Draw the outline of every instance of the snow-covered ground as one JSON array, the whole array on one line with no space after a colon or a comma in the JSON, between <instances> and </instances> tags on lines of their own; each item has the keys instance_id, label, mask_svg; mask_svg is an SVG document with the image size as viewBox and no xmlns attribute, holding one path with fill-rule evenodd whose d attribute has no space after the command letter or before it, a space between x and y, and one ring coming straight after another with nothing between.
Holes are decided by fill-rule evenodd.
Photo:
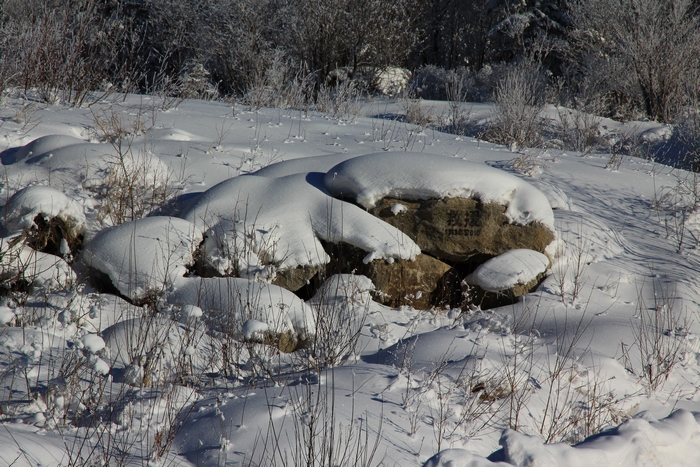
<instances>
[{"instance_id":1,"label":"snow-covered ground","mask_svg":"<svg viewBox=\"0 0 700 467\"><path fill-rule=\"evenodd\" d=\"M348 122L287 109L253 109L221 103L188 100L167 109L157 97L122 96L84 108L52 106L7 97L0 108L3 223L0 270L5 289L0 305L0 465L233 465L570 466L700 465L700 447L699 232L700 183L694 174L637 157L610 161L610 155L545 149L519 151L378 116L400 115L406 104L392 101L367 102L362 115ZM332 276L307 302L272 283L284 268L317 268L329 261L324 242L340 239L367 252L366 260L412 260L420 251L408 237L364 210L385 194L410 199L443 196L475 196L504 203L511 223L538 221L554 227L558 236L545 255L517 250L482 266L470 282L495 290L536 276L551 263L545 282L514 305L487 310L390 308L372 301L370 280L350 274ZM664 138L669 128L651 123L625 124L602 120L602 132L635 132L643 139ZM489 118L490 106L464 104L474 120ZM39 236L36 229L47 224L62 235ZM207 275L191 266L196 255L203 257ZM422 102L438 113L446 104Z\"/></svg>"}]
</instances>

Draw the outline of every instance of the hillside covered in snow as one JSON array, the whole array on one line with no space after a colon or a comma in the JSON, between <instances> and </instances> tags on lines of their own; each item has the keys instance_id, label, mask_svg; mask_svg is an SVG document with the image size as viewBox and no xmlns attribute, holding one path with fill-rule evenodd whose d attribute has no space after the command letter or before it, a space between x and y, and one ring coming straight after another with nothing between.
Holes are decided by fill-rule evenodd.
<instances>
[{"instance_id":1,"label":"hillside covered in snow","mask_svg":"<svg viewBox=\"0 0 700 467\"><path fill-rule=\"evenodd\" d=\"M45 104L8 96L0 110L2 236L0 250L0 465L253 466L307 465L374 466L691 466L700 464L699 226L700 184L697 174L646 158L551 149L506 147L406 122L406 101L383 99L364 102L359 117L186 99L177 105L154 96L126 95L81 107ZM622 123L601 119L600 132L612 139L623 132L650 141L665 141L668 127L648 122ZM469 108L472 120L488 119L493 107L483 103ZM447 103L413 101L436 113ZM562 118L562 108L547 107L547 116Z\"/></svg>"}]
</instances>

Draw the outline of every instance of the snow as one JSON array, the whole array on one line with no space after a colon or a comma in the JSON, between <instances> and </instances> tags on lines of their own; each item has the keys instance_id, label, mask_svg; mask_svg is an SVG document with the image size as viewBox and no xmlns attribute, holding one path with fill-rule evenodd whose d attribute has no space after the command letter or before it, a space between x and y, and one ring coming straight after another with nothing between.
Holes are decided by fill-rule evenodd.
<instances>
[{"instance_id":1,"label":"snow","mask_svg":"<svg viewBox=\"0 0 700 467\"><path fill-rule=\"evenodd\" d=\"M253 319L246 321L243 325L242 331L245 338L249 340L254 339L262 339L263 334L269 331L269 327L266 323L256 320Z\"/></svg>"},{"instance_id":2,"label":"snow","mask_svg":"<svg viewBox=\"0 0 700 467\"><path fill-rule=\"evenodd\" d=\"M544 254L535 251L524 249L513 249L489 260L478 266L476 270L464 279L471 285L476 285L487 291L494 292L500 292L511 288L517 285L524 285L534 280L548 269L550 261Z\"/></svg>"},{"instance_id":3,"label":"snow","mask_svg":"<svg viewBox=\"0 0 700 467\"><path fill-rule=\"evenodd\" d=\"M15 319L15 315L14 310L6 306L0 306L0 324L2 325L6 325Z\"/></svg>"},{"instance_id":4,"label":"snow","mask_svg":"<svg viewBox=\"0 0 700 467\"><path fill-rule=\"evenodd\" d=\"M65 260L56 256L34 250L21 242L22 234L17 234L12 236L0 239L0 253L4 261L0 262L0 276L21 278L27 281L37 288L44 288L48 290L56 290L64 288L75 282L76 276L73 270Z\"/></svg>"},{"instance_id":5,"label":"snow","mask_svg":"<svg viewBox=\"0 0 700 467\"><path fill-rule=\"evenodd\" d=\"M86 245L81 257L82 263L107 275L113 284L123 295L138 300L145 299L151 291L170 288L176 279L184 276L188 266L194 262L193 253L201 238L201 234L195 225L178 218L164 217L151 217L125 223L102 231Z\"/></svg>"},{"instance_id":6,"label":"snow","mask_svg":"<svg viewBox=\"0 0 700 467\"><path fill-rule=\"evenodd\" d=\"M510 430L506 431L500 441L505 462L492 462L474 456L467 451L457 449L444 451L427 461L424 467L447 467L548 466L556 467L564 465L572 467L624 465L622 466L695 465L700 461L700 454L691 448L692 440L700 434L700 419L687 410L678 410L665 418L658 420L647 412L643 412L614 429L574 446L560 443L546 445L541 440Z\"/></svg>"},{"instance_id":7,"label":"snow","mask_svg":"<svg viewBox=\"0 0 700 467\"><path fill-rule=\"evenodd\" d=\"M0 244L0 465L47 465L118 463L126 465L290 465L310 452L330 454L323 446L348 446L350 464L361 463L411 466L694 466L700 464L700 355L698 223L691 172L628 156L616 171L606 170L610 155L534 148L527 153L371 115L400 115L405 106L394 100L369 101L352 123L292 109L251 109L226 103L189 100L165 110L156 96L129 96L83 108L49 104L36 110L37 125L24 133L10 117L1 127L5 231ZM422 311L409 307L389 308L373 301L373 282L350 271L311 279L303 298L271 283L286 269L326 265L325 241L344 241L366 251L365 260L411 260L420 250L408 237L364 210L386 195L407 200L469 196L505 204L511 223L541 222L556 231L557 238L546 254L511 251L478 267L477 284L493 290L537 276L552 261L542 285L510 306L485 310L471 307ZM128 123L141 121L121 151L127 168L142 167L145 181L167 184L173 201L147 217L113 226L104 216L105 186L120 153L96 128L95 116L111 112ZM59 245L60 257L31 249L23 233L39 214L69 218L85 235L85 245L75 252ZM599 130L607 138L626 132L663 145L670 129L653 122L616 122L601 118ZM286 355L264 341L285 332L300 340L300 349ZM486 122L493 110L489 104L469 104L471 122ZM513 158L527 158L539 168L522 174L514 170ZM11 114L27 102L7 94L2 112ZM435 113L447 108L447 103L419 102ZM547 115L555 120L560 109L547 107ZM392 214L404 216L400 202Z\"/></svg>"},{"instance_id":8,"label":"snow","mask_svg":"<svg viewBox=\"0 0 700 467\"><path fill-rule=\"evenodd\" d=\"M84 229L86 220L82 208L74 201L70 199L63 193L57 189L45 186L32 186L23 189L14 194L5 205L4 212L4 228L10 234L36 227L35 218L41 213L47 220L56 217L62 218L79 233Z\"/></svg>"},{"instance_id":9,"label":"snow","mask_svg":"<svg viewBox=\"0 0 700 467\"><path fill-rule=\"evenodd\" d=\"M174 306L193 305L205 310L203 317L215 330L228 330L240 335L243 330L239 327L251 318L267 324L273 332L280 333L287 331L302 334L314 333L315 325L315 317L312 309L293 293L280 287L262 282L255 282L240 278L225 277L224 278L215 277L211 278L183 278L177 281L175 288L167 297Z\"/></svg>"},{"instance_id":10,"label":"snow","mask_svg":"<svg viewBox=\"0 0 700 467\"><path fill-rule=\"evenodd\" d=\"M95 354L102 350L105 346L105 342L101 337L95 334L87 334L82 337L82 342L84 346L90 353Z\"/></svg>"},{"instance_id":11,"label":"snow","mask_svg":"<svg viewBox=\"0 0 700 467\"><path fill-rule=\"evenodd\" d=\"M365 250L373 259L390 258L413 259L420 251L413 241L400 231L351 204L332 198L323 187L323 174L311 172L274 178L249 175L230 179L208 189L179 214L205 232L203 251L210 265L221 274L228 274L234 271L245 277L275 278L276 270L327 264L329 259L320 241L345 242Z\"/></svg>"}]
</instances>

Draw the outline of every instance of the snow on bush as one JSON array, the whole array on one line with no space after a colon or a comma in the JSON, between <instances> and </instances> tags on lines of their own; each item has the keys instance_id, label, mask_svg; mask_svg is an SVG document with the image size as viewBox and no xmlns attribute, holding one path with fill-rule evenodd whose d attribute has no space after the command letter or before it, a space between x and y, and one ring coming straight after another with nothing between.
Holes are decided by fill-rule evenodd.
<instances>
[{"instance_id":1,"label":"snow on bush","mask_svg":"<svg viewBox=\"0 0 700 467\"><path fill-rule=\"evenodd\" d=\"M169 303L179 306L195 305L203 310L203 318L214 330L232 333L236 339L244 336L243 324L249 320L255 320L266 324L271 332L277 333L290 332L296 335L307 336L315 331L315 316L312 308L290 291L268 283L251 281L247 279L226 277L216 278L182 278L177 282L173 291L168 296Z\"/></svg>"},{"instance_id":2,"label":"snow on bush","mask_svg":"<svg viewBox=\"0 0 700 467\"><path fill-rule=\"evenodd\" d=\"M175 280L184 276L187 271L187 266L194 262L193 252L201 240L201 233L192 223L178 218L166 217L153 217L136 220L103 230L87 244L81 258L82 263L107 275L113 284L124 296L137 301L144 300L153 292L159 293L170 288Z\"/></svg>"},{"instance_id":3,"label":"snow on bush","mask_svg":"<svg viewBox=\"0 0 700 467\"><path fill-rule=\"evenodd\" d=\"M377 70L372 77L372 86L380 93L389 96L395 96L403 92L406 88L411 77L411 72L403 68L393 67L385 67L387 68Z\"/></svg>"},{"instance_id":4,"label":"snow on bush","mask_svg":"<svg viewBox=\"0 0 700 467\"><path fill-rule=\"evenodd\" d=\"M372 207L381 199L388 196L400 199L437 199L449 197L476 198L483 202L495 202L508 206L505 214L510 222L525 225L537 220L554 231L554 217L548 200L539 190L523 180L498 169L452 157L444 157L420 153L396 152L368 154L345 161L330 169L324 178L325 186L332 195L352 199L366 208Z\"/></svg>"}]
</instances>

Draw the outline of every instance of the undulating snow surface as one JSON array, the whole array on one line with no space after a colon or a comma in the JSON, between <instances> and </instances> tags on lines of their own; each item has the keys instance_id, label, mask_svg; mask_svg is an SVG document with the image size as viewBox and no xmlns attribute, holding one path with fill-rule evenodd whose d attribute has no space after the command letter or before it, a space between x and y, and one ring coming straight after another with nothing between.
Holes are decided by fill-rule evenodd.
<instances>
[{"instance_id":1,"label":"undulating snow surface","mask_svg":"<svg viewBox=\"0 0 700 467\"><path fill-rule=\"evenodd\" d=\"M84 109L36 103L35 126L20 126L11 118L26 101L10 94L3 99L0 131L4 237L0 241L0 465L267 466L311 464L310 455L323 465L448 466L695 466L700 464L700 380L698 214L694 174L630 156L611 168L608 155L537 149L514 153L503 147L375 116L402 113L402 104L392 101L370 101L354 121L336 121L324 115L288 109L251 109L222 103L187 100L172 108L152 96L119 96ZM411 260L421 251L411 239L364 210L386 195L408 200L457 196L504 203L511 223L540 222L555 229L558 238L545 254L513 250L477 267L469 281L494 292L548 272L538 290L510 306L486 310L470 307L421 311L408 307L390 308L373 301L373 281L349 271L310 281L299 296L270 282L293 269L316 269L329 262L325 242L343 241L366 251L365 261ZM39 216L69 220L86 239L79 252L61 244L51 251L27 240ZM650 122L624 123L602 120L601 134L636 131L643 140L661 137L669 130ZM127 133L120 146L106 131L104 121L120 122ZM470 105L472 121L487 121L491 106ZM423 101L426 112L440 112L447 104ZM561 109L547 109L553 119Z\"/></svg>"}]
</instances>

